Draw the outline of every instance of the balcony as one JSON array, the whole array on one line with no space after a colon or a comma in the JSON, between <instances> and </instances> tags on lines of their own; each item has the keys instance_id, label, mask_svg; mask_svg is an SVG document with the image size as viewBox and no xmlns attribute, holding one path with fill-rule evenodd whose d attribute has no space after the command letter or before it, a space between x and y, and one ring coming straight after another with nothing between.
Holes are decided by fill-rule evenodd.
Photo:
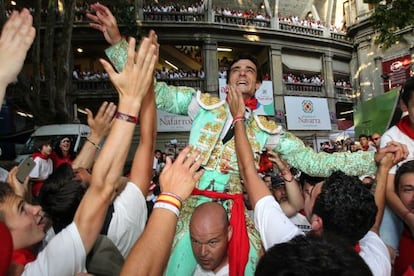
<instances>
[{"instance_id":1,"label":"balcony","mask_svg":"<svg viewBox=\"0 0 414 276\"><path fill-rule=\"evenodd\" d=\"M320 85L316 84L304 83L292 83L284 82L283 85L284 90L284 94L288 95L301 96L314 96L321 97L325 96L325 89L324 85L320 84Z\"/></svg>"}]
</instances>

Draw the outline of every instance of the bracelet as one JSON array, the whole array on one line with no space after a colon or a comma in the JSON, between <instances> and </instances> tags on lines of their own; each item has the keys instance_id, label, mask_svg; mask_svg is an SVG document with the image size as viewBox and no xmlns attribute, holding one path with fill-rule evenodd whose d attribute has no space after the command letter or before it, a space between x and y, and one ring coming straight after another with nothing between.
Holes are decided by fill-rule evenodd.
<instances>
[{"instance_id":1,"label":"bracelet","mask_svg":"<svg viewBox=\"0 0 414 276\"><path fill-rule=\"evenodd\" d=\"M244 121L246 119L242 116L237 116L233 118L231 127L234 128L236 122L240 121Z\"/></svg>"},{"instance_id":2,"label":"bracelet","mask_svg":"<svg viewBox=\"0 0 414 276\"><path fill-rule=\"evenodd\" d=\"M89 139L89 137L87 137L86 140L90 143L98 150L102 149L101 148L98 144Z\"/></svg>"},{"instance_id":3,"label":"bracelet","mask_svg":"<svg viewBox=\"0 0 414 276\"><path fill-rule=\"evenodd\" d=\"M161 202L168 203L174 205L177 209L181 209L182 204L181 203L179 200L172 196L164 194L160 194L157 199L157 202Z\"/></svg>"},{"instance_id":4,"label":"bracelet","mask_svg":"<svg viewBox=\"0 0 414 276\"><path fill-rule=\"evenodd\" d=\"M178 195L170 192L161 192L160 195L168 195L173 197L180 201L181 205L182 205L184 200Z\"/></svg>"},{"instance_id":5,"label":"bracelet","mask_svg":"<svg viewBox=\"0 0 414 276\"><path fill-rule=\"evenodd\" d=\"M120 112L118 111L117 113L116 111L115 118L118 119L122 120L136 124L138 123L138 120L136 116L134 116Z\"/></svg>"},{"instance_id":6,"label":"bracelet","mask_svg":"<svg viewBox=\"0 0 414 276\"><path fill-rule=\"evenodd\" d=\"M406 210L402 216L402 219L405 221L407 217L411 212L410 210Z\"/></svg>"},{"instance_id":7,"label":"bracelet","mask_svg":"<svg viewBox=\"0 0 414 276\"><path fill-rule=\"evenodd\" d=\"M161 208L166 209L172 212L178 217L179 217L180 212L178 208L175 206L168 203L162 202L158 202L158 199L152 208Z\"/></svg>"},{"instance_id":8,"label":"bracelet","mask_svg":"<svg viewBox=\"0 0 414 276\"><path fill-rule=\"evenodd\" d=\"M236 121L240 120L243 120L244 118L244 116L240 115L239 116L235 116L232 121L233 125Z\"/></svg>"}]
</instances>

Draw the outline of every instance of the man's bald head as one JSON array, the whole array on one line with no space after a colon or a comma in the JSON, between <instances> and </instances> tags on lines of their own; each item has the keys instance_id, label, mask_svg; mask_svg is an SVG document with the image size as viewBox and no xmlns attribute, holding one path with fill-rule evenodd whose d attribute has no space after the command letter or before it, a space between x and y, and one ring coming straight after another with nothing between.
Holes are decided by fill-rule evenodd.
<instances>
[{"instance_id":1,"label":"man's bald head","mask_svg":"<svg viewBox=\"0 0 414 276\"><path fill-rule=\"evenodd\" d=\"M216 202L207 202L196 207L192 215L190 222L190 229L192 224L196 224L211 225L216 225L218 224L223 226L221 227L227 227L229 224L228 216L226 211L222 205Z\"/></svg>"},{"instance_id":2,"label":"man's bald head","mask_svg":"<svg viewBox=\"0 0 414 276\"><path fill-rule=\"evenodd\" d=\"M232 228L229 224L227 213L223 206L221 204L214 202L207 202L195 208L190 221L190 234L192 247L194 255L198 263L204 270L211 271L216 273L228 263L227 247L232 235Z\"/></svg>"}]
</instances>

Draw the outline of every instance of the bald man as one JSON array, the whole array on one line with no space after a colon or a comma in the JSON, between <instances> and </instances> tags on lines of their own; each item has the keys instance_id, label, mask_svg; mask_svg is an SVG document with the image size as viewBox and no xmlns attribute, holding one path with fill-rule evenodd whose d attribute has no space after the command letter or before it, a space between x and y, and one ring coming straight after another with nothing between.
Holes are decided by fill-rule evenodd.
<instances>
[{"instance_id":1,"label":"bald man","mask_svg":"<svg viewBox=\"0 0 414 276\"><path fill-rule=\"evenodd\" d=\"M228 244L232 236L232 227L229 223L228 217L226 211L221 204L214 202L208 202L198 206L193 213L190 222L190 235L192 248L194 256L198 264L193 274L194 276L209 275L221 275L219 276L229 275L228 256Z\"/></svg>"}]
</instances>

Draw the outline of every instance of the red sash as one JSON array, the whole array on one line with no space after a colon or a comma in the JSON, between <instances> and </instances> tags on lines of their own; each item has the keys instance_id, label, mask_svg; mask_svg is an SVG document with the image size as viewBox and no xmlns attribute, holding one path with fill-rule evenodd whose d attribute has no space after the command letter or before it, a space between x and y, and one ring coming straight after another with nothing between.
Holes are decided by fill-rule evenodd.
<instances>
[{"instance_id":1,"label":"red sash","mask_svg":"<svg viewBox=\"0 0 414 276\"><path fill-rule=\"evenodd\" d=\"M243 194L230 194L212 191L200 190L195 187L191 195L200 195L208 197L214 199L233 199L233 204L231 212L230 224L231 224L233 228L233 232L232 237L229 243L229 276L243 276L248 259L250 245L246 226L244 211L244 201Z\"/></svg>"}]
</instances>

